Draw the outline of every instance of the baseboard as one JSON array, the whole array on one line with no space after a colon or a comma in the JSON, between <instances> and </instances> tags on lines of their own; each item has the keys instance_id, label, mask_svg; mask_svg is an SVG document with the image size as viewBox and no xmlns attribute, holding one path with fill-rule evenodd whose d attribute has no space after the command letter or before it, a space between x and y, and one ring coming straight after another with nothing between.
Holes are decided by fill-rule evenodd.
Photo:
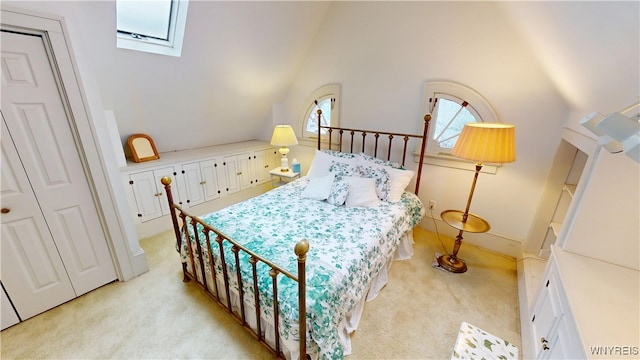
<instances>
[{"instance_id":1,"label":"baseboard","mask_svg":"<svg viewBox=\"0 0 640 360\"><path fill-rule=\"evenodd\" d=\"M462 240L488 250L519 259L522 255L522 240L507 237L490 231L485 233L463 233L464 239ZM438 233L449 237L454 238L458 235L458 231L436 217L434 226L434 218L428 215L424 217L419 226L424 229L432 232L436 232L436 226Z\"/></svg>"},{"instance_id":2,"label":"baseboard","mask_svg":"<svg viewBox=\"0 0 640 360\"><path fill-rule=\"evenodd\" d=\"M144 251L141 251L141 252L133 255L133 264L135 275L136 276L142 275L143 274L149 271L149 266L147 261L146 256Z\"/></svg>"}]
</instances>

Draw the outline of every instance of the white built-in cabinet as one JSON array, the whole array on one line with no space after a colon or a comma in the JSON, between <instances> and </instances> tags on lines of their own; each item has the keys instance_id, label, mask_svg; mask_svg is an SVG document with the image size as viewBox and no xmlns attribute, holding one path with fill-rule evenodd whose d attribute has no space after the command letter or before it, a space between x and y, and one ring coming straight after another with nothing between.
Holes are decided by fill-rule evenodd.
<instances>
[{"instance_id":1,"label":"white built-in cabinet","mask_svg":"<svg viewBox=\"0 0 640 360\"><path fill-rule=\"evenodd\" d=\"M637 261L638 245L638 201L638 165L620 154L610 154L597 145L597 141L565 128L540 204L529 239L523 245L523 259L518 261L518 271L523 358L549 359L620 358L637 358L640 353L640 280Z\"/></svg>"},{"instance_id":2,"label":"white built-in cabinet","mask_svg":"<svg viewBox=\"0 0 640 360\"><path fill-rule=\"evenodd\" d=\"M639 353L638 344L638 319L640 315L637 288L640 279L636 270L569 252L558 246L553 246L543 279L543 283L536 296L528 319L532 329L533 345L533 357L537 359L579 359L604 357L609 358L637 357Z\"/></svg>"},{"instance_id":3,"label":"white built-in cabinet","mask_svg":"<svg viewBox=\"0 0 640 360\"><path fill-rule=\"evenodd\" d=\"M543 286L541 286L529 318L531 323L534 341L533 345L536 359L578 359L585 358L579 333L576 328L574 319L570 311L569 303L557 268L555 257L548 267L543 280Z\"/></svg>"},{"instance_id":4,"label":"white built-in cabinet","mask_svg":"<svg viewBox=\"0 0 640 360\"><path fill-rule=\"evenodd\" d=\"M174 166L168 166L157 169L129 174L129 179L128 183L132 188L134 195L135 206L134 213L136 217L147 219L152 219L169 214L169 208L160 179L166 176L170 177L175 184L176 172Z\"/></svg>"},{"instance_id":5,"label":"white built-in cabinet","mask_svg":"<svg viewBox=\"0 0 640 360\"><path fill-rule=\"evenodd\" d=\"M160 154L160 159L141 163L130 163L121 170L128 192L129 202L133 216L139 222L145 222L169 214L168 203L164 188L159 180L166 175L172 179L172 193L175 202L186 208L198 205L258 185L266 183L269 179L269 171L279 166L279 155L276 148L263 141L246 141L235 143Z\"/></svg>"}]
</instances>

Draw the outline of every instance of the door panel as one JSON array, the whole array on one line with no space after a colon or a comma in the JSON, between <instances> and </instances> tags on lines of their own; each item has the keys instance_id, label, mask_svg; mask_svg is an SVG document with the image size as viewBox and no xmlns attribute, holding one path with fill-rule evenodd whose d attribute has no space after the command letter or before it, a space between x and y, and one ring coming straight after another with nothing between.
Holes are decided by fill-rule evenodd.
<instances>
[{"instance_id":1,"label":"door panel","mask_svg":"<svg viewBox=\"0 0 640 360\"><path fill-rule=\"evenodd\" d=\"M217 167L216 161L217 160L213 159L200 162L201 173L204 180L204 186L205 200L209 201L220 197L220 190L218 182Z\"/></svg>"},{"instance_id":2,"label":"door panel","mask_svg":"<svg viewBox=\"0 0 640 360\"><path fill-rule=\"evenodd\" d=\"M162 215L166 215L170 214L170 210L167 196L161 181L162 177L169 177L171 180L173 185L177 187L178 183L176 179L176 175L174 167L168 167L166 168L158 169L153 171L154 179L154 183L156 187L160 204L162 211ZM174 202L178 203L180 202L180 198L178 193L173 193Z\"/></svg>"},{"instance_id":3,"label":"door panel","mask_svg":"<svg viewBox=\"0 0 640 360\"><path fill-rule=\"evenodd\" d=\"M184 164L182 166L182 179L186 192L186 197L181 197L184 206L188 207L197 205L204 202L204 196L203 181L201 175L199 163L195 162L194 163Z\"/></svg>"},{"instance_id":4,"label":"door panel","mask_svg":"<svg viewBox=\"0 0 640 360\"><path fill-rule=\"evenodd\" d=\"M75 297L74 291L38 203L30 186L29 182L3 120L1 138L2 166L1 203L6 212L1 215L2 225L1 238L1 267L2 281L8 293L13 297L15 306L22 319L28 318Z\"/></svg>"},{"instance_id":5,"label":"door panel","mask_svg":"<svg viewBox=\"0 0 640 360\"><path fill-rule=\"evenodd\" d=\"M254 180L253 169L253 162L251 158L248 153L238 155L238 165L239 169L240 189L244 189L249 187L253 184Z\"/></svg>"},{"instance_id":6,"label":"door panel","mask_svg":"<svg viewBox=\"0 0 640 360\"><path fill-rule=\"evenodd\" d=\"M146 171L139 173L131 174L130 179L133 183L133 191L137 208L142 216L140 220L145 221L150 220L161 216L162 212L158 198L155 183L155 178L152 171Z\"/></svg>"},{"instance_id":7,"label":"door panel","mask_svg":"<svg viewBox=\"0 0 640 360\"><path fill-rule=\"evenodd\" d=\"M229 194L234 193L240 190L241 186L240 178L241 174L241 169L239 165L238 156L233 155L224 157L223 161L223 165L225 170L226 188L224 190Z\"/></svg>"}]
</instances>

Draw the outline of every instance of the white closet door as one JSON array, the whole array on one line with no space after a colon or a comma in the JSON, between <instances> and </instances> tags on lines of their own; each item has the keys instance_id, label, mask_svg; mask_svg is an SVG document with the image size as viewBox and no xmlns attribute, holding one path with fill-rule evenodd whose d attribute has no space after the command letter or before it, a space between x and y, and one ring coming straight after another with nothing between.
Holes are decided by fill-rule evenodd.
<instances>
[{"instance_id":1,"label":"white closet door","mask_svg":"<svg viewBox=\"0 0 640 360\"><path fill-rule=\"evenodd\" d=\"M42 39L36 36L2 32L2 112L7 128L28 178L28 184L32 189L60 257L75 291L78 296L116 279L115 271L95 202L73 134L76 130L69 125L67 109L64 105L65 100L55 80L54 72ZM3 251L3 280L14 274L5 272ZM7 289L9 295L18 308L17 302L13 296L13 290ZM20 213L20 204L14 204L15 213ZM51 259L55 254L49 252ZM6 203L3 196L3 208Z\"/></svg>"},{"instance_id":2,"label":"white closet door","mask_svg":"<svg viewBox=\"0 0 640 360\"><path fill-rule=\"evenodd\" d=\"M2 212L1 219L1 270L2 282L12 298L21 318L26 319L76 297L76 296L48 227L5 125L4 120L2 124L1 143L2 152L1 191ZM8 311L3 301L2 312Z\"/></svg>"}]
</instances>

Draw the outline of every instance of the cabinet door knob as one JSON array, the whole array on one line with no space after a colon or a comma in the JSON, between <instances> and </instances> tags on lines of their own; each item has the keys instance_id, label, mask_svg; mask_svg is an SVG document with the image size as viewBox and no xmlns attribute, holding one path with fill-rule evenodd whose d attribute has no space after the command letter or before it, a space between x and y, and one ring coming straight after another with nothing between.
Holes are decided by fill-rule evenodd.
<instances>
[{"instance_id":1,"label":"cabinet door knob","mask_svg":"<svg viewBox=\"0 0 640 360\"><path fill-rule=\"evenodd\" d=\"M10 212L11 210L8 208L2 208L0 211L2 214L6 214Z\"/></svg>"},{"instance_id":2,"label":"cabinet door knob","mask_svg":"<svg viewBox=\"0 0 640 360\"><path fill-rule=\"evenodd\" d=\"M239 172L235 175L239 175L238 176L243 174L241 173L243 172Z\"/></svg>"},{"instance_id":3,"label":"cabinet door knob","mask_svg":"<svg viewBox=\"0 0 640 360\"><path fill-rule=\"evenodd\" d=\"M200 185L204 185L206 182L207 181L202 181L201 180Z\"/></svg>"},{"instance_id":4,"label":"cabinet door knob","mask_svg":"<svg viewBox=\"0 0 640 360\"><path fill-rule=\"evenodd\" d=\"M547 350L551 348L548 347L548 342L543 336L540 340L542 344L542 348L543 350Z\"/></svg>"}]
</instances>

